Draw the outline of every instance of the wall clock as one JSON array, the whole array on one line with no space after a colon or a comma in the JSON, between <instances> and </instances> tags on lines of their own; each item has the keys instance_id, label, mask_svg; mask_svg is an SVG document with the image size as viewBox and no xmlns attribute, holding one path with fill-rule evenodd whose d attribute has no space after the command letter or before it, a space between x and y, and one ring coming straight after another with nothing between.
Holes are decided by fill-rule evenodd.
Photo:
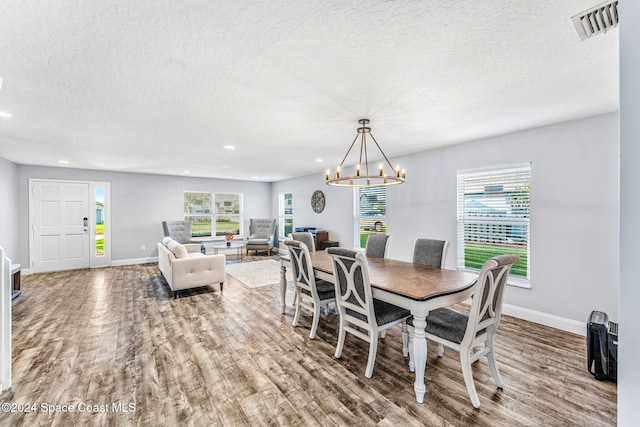
<instances>
[{"instance_id":1,"label":"wall clock","mask_svg":"<svg viewBox=\"0 0 640 427\"><path fill-rule=\"evenodd\" d=\"M312 208L315 213L320 213L324 210L325 204L325 197L322 191L318 190L312 194L311 199L311 204Z\"/></svg>"}]
</instances>

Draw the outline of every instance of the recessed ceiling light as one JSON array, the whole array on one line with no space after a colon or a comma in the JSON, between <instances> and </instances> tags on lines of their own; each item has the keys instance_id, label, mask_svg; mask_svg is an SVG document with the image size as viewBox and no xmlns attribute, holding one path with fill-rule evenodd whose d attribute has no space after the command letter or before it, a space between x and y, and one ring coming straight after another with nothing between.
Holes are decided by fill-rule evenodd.
<instances>
[{"instance_id":1,"label":"recessed ceiling light","mask_svg":"<svg viewBox=\"0 0 640 427\"><path fill-rule=\"evenodd\" d=\"M318 158L317 157L316 162L323 162L323 159L322 158Z\"/></svg>"},{"instance_id":2,"label":"recessed ceiling light","mask_svg":"<svg viewBox=\"0 0 640 427\"><path fill-rule=\"evenodd\" d=\"M190 174L192 172L188 170L186 170L182 173L186 174Z\"/></svg>"},{"instance_id":3,"label":"recessed ceiling light","mask_svg":"<svg viewBox=\"0 0 640 427\"><path fill-rule=\"evenodd\" d=\"M11 114L6 112L0 111L0 117L4 117L8 118L14 116Z\"/></svg>"},{"instance_id":4,"label":"recessed ceiling light","mask_svg":"<svg viewBox=\"0 0 640 427\"><path fill-rule=\"evenodd\" d=\"M251 177L255 180L259 178L256 176Z\"/></svg>"},{"instance_id":5,"label":"recessed ceiling light","mask_svg":"<svg viewBox=\"0 0 640 427\"><path fill-rule=\"evenodd\" d=\"M233 150L236 148L232 145L224 145L223 148L229 150Z\"/></svg>"},{"instance_id":6,"label":"recessed ceiling light","mask_svg":"<svg viewBox=\"0 0 640 427\"><path fill-rule=\"evenodd\" d=\"M65 160L59 160L58 163L63 164L69 164L69 161Z\"/></svg>"}]
</instances>

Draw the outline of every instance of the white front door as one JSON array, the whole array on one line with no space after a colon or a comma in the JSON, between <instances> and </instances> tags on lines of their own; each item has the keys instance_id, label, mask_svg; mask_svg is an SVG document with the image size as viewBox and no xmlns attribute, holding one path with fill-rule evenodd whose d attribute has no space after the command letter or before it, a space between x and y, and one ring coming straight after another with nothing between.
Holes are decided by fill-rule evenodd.
<instances>
[{"instance_id":1,"label":"white front door","mask_svg":"<svg viewBox=\"0 0 640 427\"><path fill-rule=\"evenodd\" d=\"M33 180L32 185L33 202L32 207L32 267L34 272L42 272L86 268L90 266L89 244L90 240L89 205L89 183L41 181Z\"/></svg>"}]
</instances>

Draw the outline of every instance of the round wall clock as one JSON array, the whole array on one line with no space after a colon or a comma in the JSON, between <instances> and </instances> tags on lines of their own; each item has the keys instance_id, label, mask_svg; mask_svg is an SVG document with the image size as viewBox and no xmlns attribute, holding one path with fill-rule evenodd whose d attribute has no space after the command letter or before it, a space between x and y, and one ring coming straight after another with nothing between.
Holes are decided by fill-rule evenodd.
<instances>
[{"instance_id":1,"label":"round wall clock","mask_svg":"<svg viewBox=\"0 0 640 427\"><path fill-rule=\"evenodd\" d=\"M324 209L325 205L325 197L322 191L318 190L312 194L311 199L311 204L313 211L317 213L321 213Z\"/></svg>"}]
</instances>

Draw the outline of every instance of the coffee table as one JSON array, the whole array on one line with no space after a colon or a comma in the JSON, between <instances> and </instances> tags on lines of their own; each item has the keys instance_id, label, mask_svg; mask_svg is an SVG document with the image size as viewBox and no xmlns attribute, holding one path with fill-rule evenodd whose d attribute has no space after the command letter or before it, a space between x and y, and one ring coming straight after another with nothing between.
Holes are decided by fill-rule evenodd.
<instances>
[{"instance_id":1,"label":"coffee table","mask_svg":"<svg viewBox=\"0 0 640 427\"><path fill-rule=\"evenodd\" d=\"M233 249L237 251L237 255L240 262L244 261L243 260L243 253L246 246L246 242L231 242L229 246L225 243L216 243L209 246L208 247L214 250L215 254L218 254L220 250L231 250Z\"/></svg>"}]
</instances>

